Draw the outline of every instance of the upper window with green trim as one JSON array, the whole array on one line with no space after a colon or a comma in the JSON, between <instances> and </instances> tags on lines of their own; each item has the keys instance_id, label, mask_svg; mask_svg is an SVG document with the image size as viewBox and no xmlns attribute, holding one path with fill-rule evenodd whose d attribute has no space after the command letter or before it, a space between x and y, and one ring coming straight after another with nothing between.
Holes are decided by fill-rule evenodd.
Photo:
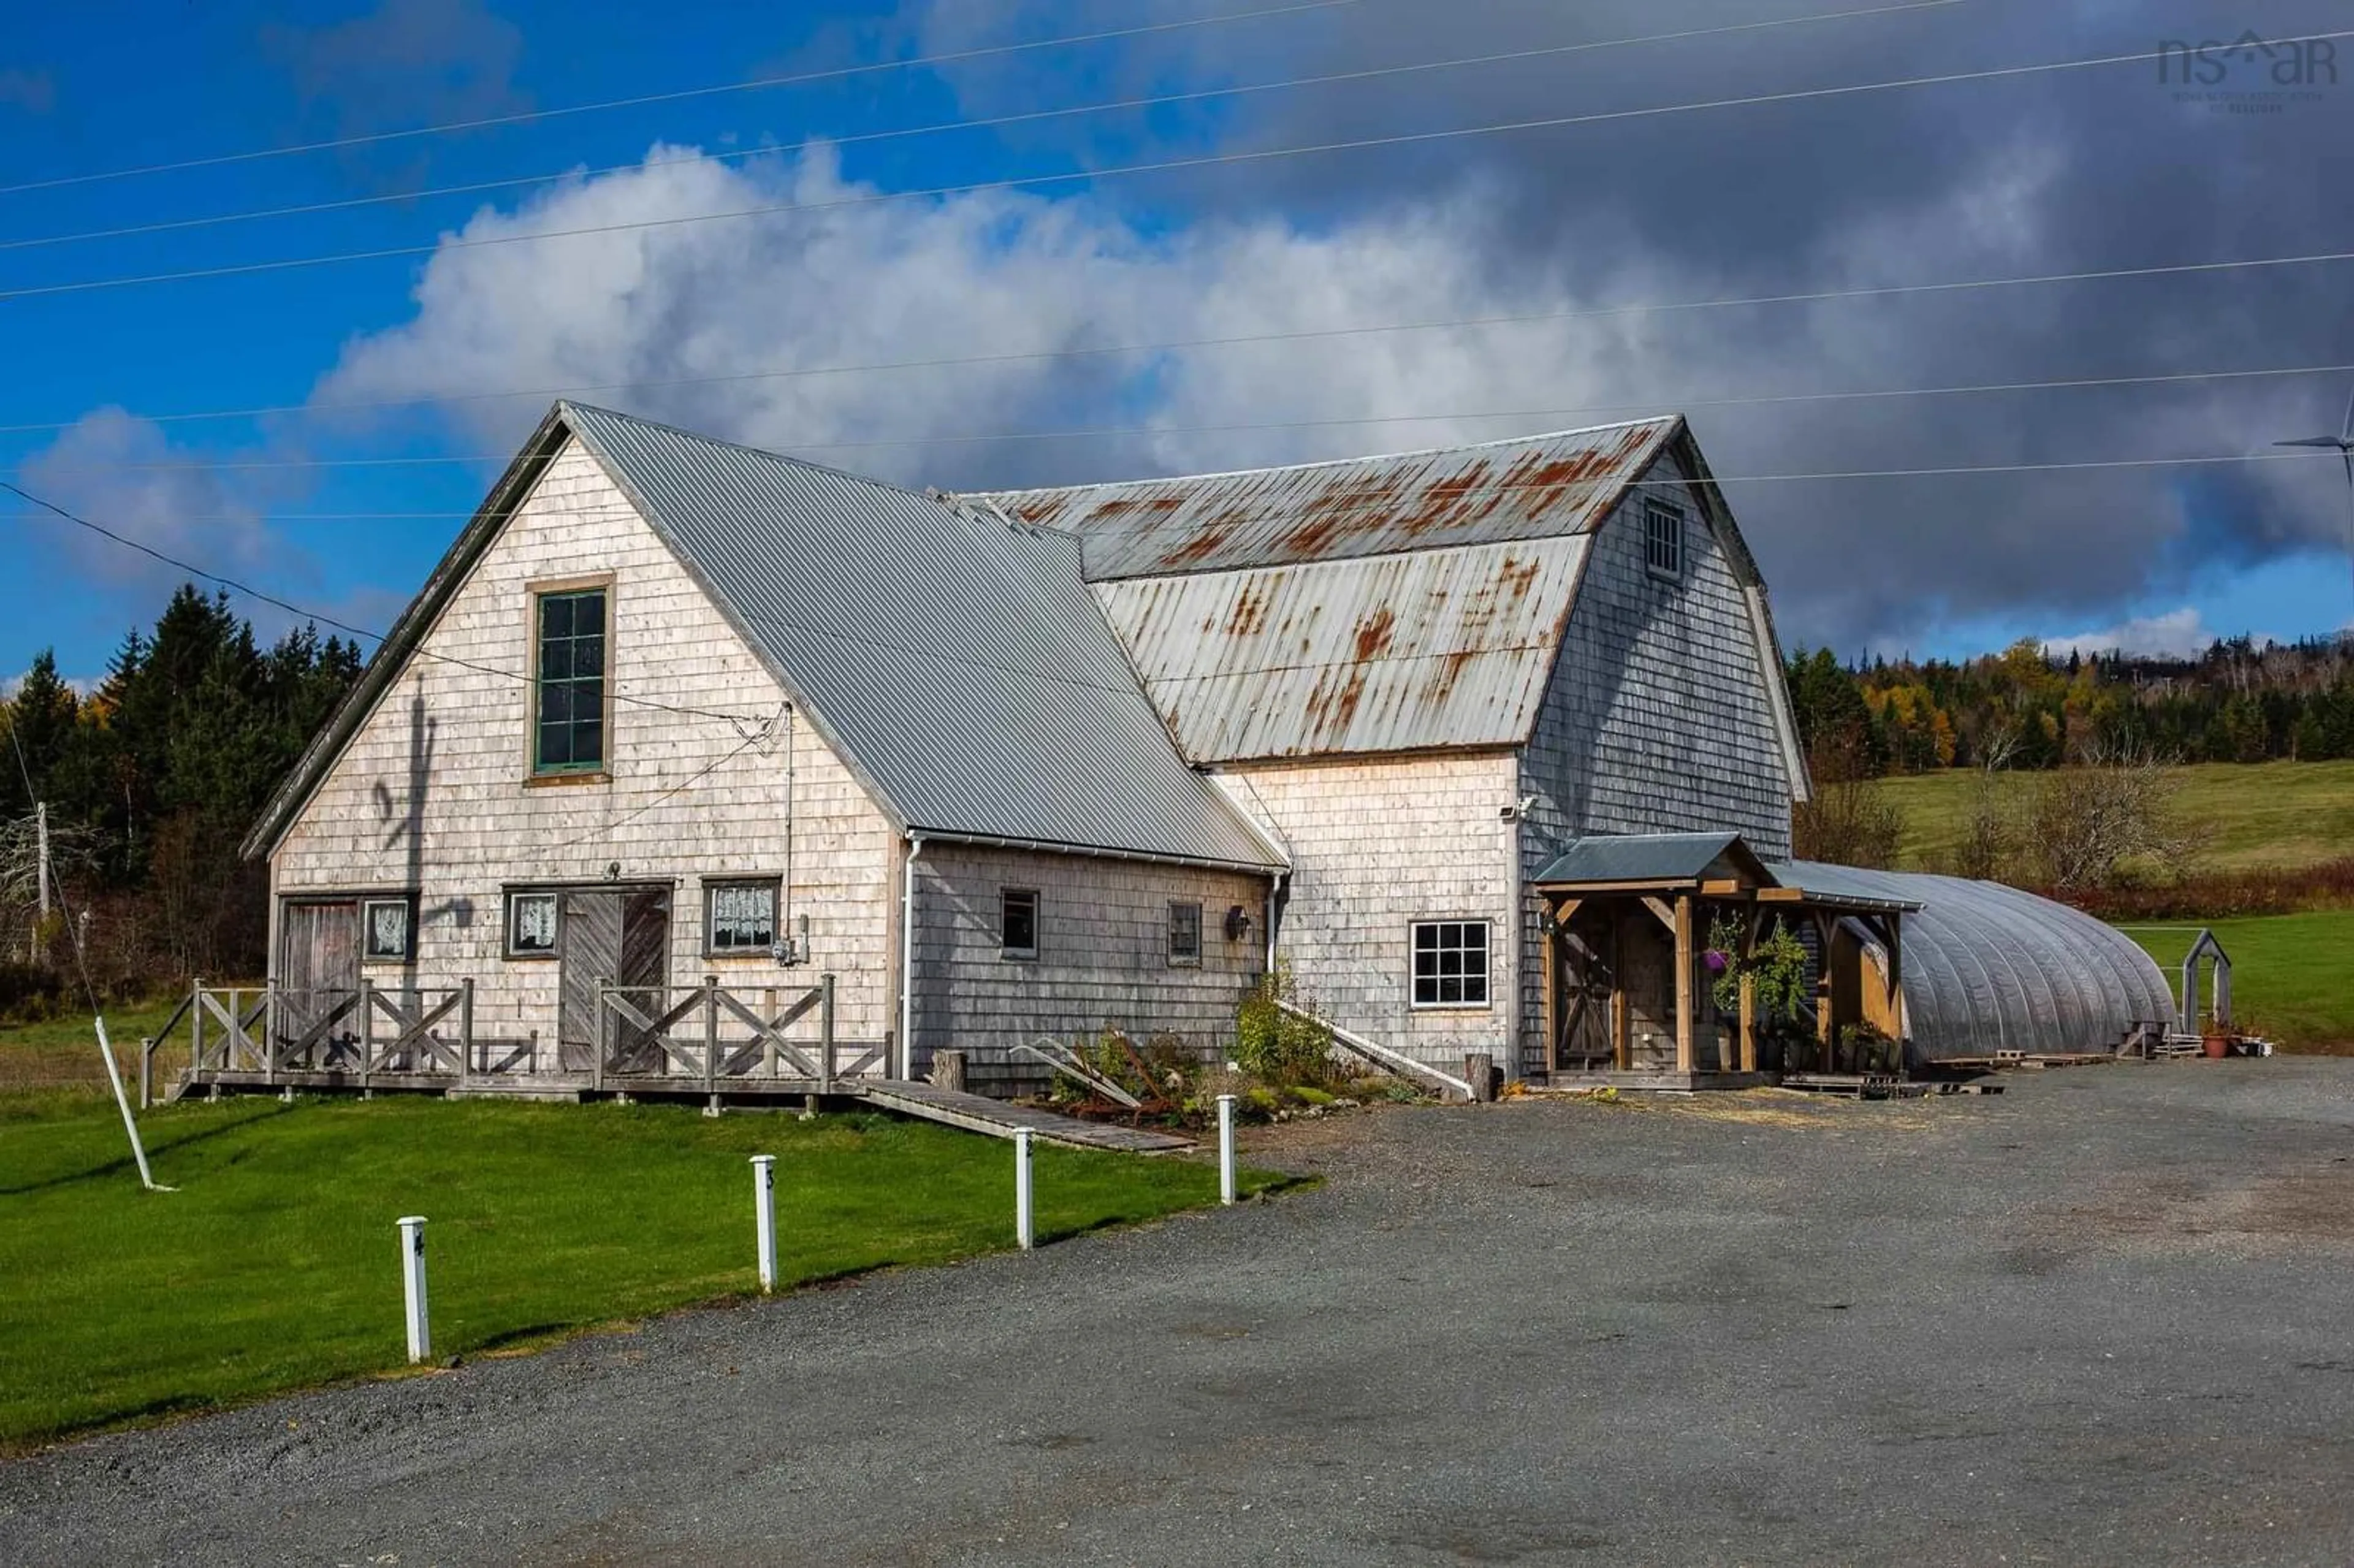
<instances>
[{"instance_id":1,"label":"upper window with green trim","mask_svg":"<svg viewBox=\"0 0 2354 1568\"><path fill-rule=\"evenodd\" d=\"M602 770L607 764L606 705L608 591L599 588L543 593L536 599L536 708L534 758L535 773L548 774Z\"/></svg>"}]
</instances>

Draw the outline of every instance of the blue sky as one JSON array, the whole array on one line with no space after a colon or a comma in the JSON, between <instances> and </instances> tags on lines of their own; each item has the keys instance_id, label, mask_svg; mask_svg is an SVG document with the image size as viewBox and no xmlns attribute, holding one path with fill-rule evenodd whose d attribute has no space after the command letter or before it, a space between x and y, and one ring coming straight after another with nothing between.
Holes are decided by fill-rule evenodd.
<instances>
[{"instance_id":1,"label":"blue sky","mask_svg":"<svg viewBox=\"0 0 2354 1568\"><path fill-rule=\"evenodd\" d=\"M355 623L382 627L418 584L546 399L482 393L599 386L587 398L914 483L1039 482L1306 459L1494 437L1686 404L1773 582L1787 641L1963 654L2022 635L2180 646L2211 633L2319 634L2353 620L2343 480L2331 462L1793 482L1769 474L2238 454L2337 426L2349 375L1774 406L1746 397L2354 363L2345 266L2005 290L1982 295L1596 317L1598 307L2354 249L2354 231L2312 195L2344 167L2354 80L2243 112L2168 91L2145 65L1068 182L992 195L874 199L995 180L2146 50L2160 39L2136 8L1974 1L1738 34L1722 28L1840 9L1814 3L1352 0L1285 15L308 153L0 193L0 465L11 480L132 535ZM0 48L0 187L1035 39L1274 8L1269 0L738 6L385 0L351 5L51 6L18 17ZM69 673L91 675L177 577L49 518L7 514L18 569L0 578L0 669L53 645ZM1027 111L1364 70L1379 78L1014 124L959 126ZM458 236L501 242L320 266L90 289L85 282L364 250L430 249ZM1336 331L1311 341L1053 357L1044 350ZM366 205L71 243L27 242L274 207ZM2342 9L2277 0L2261 16L2274 37L2342 23ZM2235 37L2246 7L2189 5L2166 36ZM1541 319L1508 328L1360 331L1503 314ZM1521 61L1404 72L1447 58L1536 51ZM1712 35L1572 53L1564 46L1715 29Z\"/></svg>"}]
</instances>

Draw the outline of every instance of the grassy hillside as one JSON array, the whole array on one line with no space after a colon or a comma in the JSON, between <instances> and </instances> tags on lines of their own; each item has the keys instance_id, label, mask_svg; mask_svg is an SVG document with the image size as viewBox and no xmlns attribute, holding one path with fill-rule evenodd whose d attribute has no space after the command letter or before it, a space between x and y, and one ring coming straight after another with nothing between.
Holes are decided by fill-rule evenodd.
<instances>
[{"instance_id":1,"label":"grassy hillside","mask_svg":"<svg viewBox=\"0 0 2354 1568\"><path fill-rule=\"evenodd\" d=\"M2208 922L2232 961L2232 981L2238 1022L2285 1045L2309 1050L2354 1051L2354 911L2331 911ZM2160 925L2120 927L2173 976L2200 926L2178 922Z\"/></svg>"},{"instance_id":2,"label":"grassy hillside","mask_svg":"<svg viewBox=\"0 0 2354 1568\"><path fill-rule=\"evenodd\" d=\"M2296 866L2354 853L2354 759L2315 763L2201 764L2182 768L2179 806L2187 819L2203 827L2208 835L2200 863L2204 869L2227 870ZM1906 819L1900 862L1908 869L1941 869L1950 863L1963 823L1975 775L1967 769L1888 779L1882 786Z\"/></svg>"}]
</instances>

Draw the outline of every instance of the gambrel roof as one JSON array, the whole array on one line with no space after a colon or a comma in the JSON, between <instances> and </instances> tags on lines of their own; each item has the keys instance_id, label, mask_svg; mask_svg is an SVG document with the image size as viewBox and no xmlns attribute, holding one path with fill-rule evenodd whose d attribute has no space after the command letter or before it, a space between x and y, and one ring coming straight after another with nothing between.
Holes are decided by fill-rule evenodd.
<instances>
[{"instance_id":1,"label":"gambrel roof","mask_svg":"<svg viewBox=\"0 0 2354 1568\"><path fill-rule=\"evenodd\" d=\"M1076 531L1097 598L1189 759L1198 764L1525 744L1537 720L1597 531L1663 461L1684 481L1647 491L1697 514L1717 537L1736 578L1794 789L1807 788L1761 579L1680 416L1469 446L1249 471L970 495L963 503L1012 520Z\"/></svg>"},{"instance_id":2,"label":"gambrel roof","mask_svg":"<svg viewBox=\"0 0 2354 1568\"><path fill-rule=\"evenodd\" d=\"M1005 523L904 489L585 406L558 402L391 634L351 698L270 807L248 844L249 853L273 844L544 465L570 437L599 462L903 832L1255 868L1278 867L1282 858L1217 789L1182 758L1084 583L1076 537Z\"/></svg>"}]
</instances>

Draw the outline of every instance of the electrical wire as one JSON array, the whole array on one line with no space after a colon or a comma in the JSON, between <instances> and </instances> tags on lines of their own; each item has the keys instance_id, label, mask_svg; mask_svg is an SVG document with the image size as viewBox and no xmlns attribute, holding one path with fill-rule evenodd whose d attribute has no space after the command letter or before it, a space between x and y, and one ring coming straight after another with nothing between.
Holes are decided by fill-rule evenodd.
<instances>
[{"instance_id":1,"label":"electrical wire","mask_svg":"<svg viewBox=\"0 0 2354 1568\"><path fill-rule=\"evenodd\" d=\"M1970 384L1689 398L1664 397L1602 404L1181 425L1144 425L991 431L791 443L781 454L1007 442L1318 429L1378 425L1559 418L1597 413L1789 406L1832 401L1893 399L2179 385L2217 380L2354 374L2354 362L2306 366ZM45 472L200 470L214 471L406 468L509 462L514 454L509 451L376 458L304 458L211 461L186 458L109 463L46 463ZM470 516L472 512L273 514L276 521L396 520ZM242 514L217 514L211 520L230 521Z\"/></svg>"},{"instance_id":2,"label":"electrical wire","mask_svg":"<svg viewBox=\"0 0 2354 1568\"><path fill-rule=\"evenodd\" d=\"M136 416L157 424L256 418L281 415L447 406L505 399L543 399L584 394L721 385L1131 355L1166 354L1214 348L1328 340L1392 334L1537 324L1622 316L1972 292L1976 291L2211 274L2354 261L2354 249L2211 261L2158 264L1986 279L1971 279L1663 302L1636 302L1614 305L1206 336L1144 343L1069 345L982 355L899 360L394 398L338 400ZM80 419L0 424L0 434L42 433L71 429Z\"/></svg>"},{"instance_id":3,"label":"electrical wire","mask_svg":"<svg viewBox=\"0 0 2354 1568\"><path fill-rule=\"evenodd\" d=\"M49 502L5 479L0 487L50 514L193 577L318 624L385 645L389 636L355 626L177 557ZM840 630L769 615L763 622L785 630L875 651L895 652L936 662L1121 696L1133 695L1134 687L1085 680L1057 670L1013 664L925 650ZM731 713L624 695L617 689L610 694L614 701L643 708L726 721L738 726L763 722L761 715ZM410 651L422 658L535 687L535 676L428 650L417 642ZM596 515L637 516L635 509L621 502L598 507L567 509L567 516L581 520ZM502 522L514 515L512 507L502 517Z\"/></svg>"},{"instance_id":4,"label":"electrical wire","mask_svg":"<svg viewBox=\"0 0 2354 1568\"><path fill-rule=\"evenodd\" d=\"M49 514L196 578L308 621L382 645L389 641L388 636L302 606L239 580L209 570L82 516L2 478L0 487ZM685 715L723 720L737 725L760 722L760 716L666 703L629 695L615 689L610 694L616 703ZM445 664L535 687L536 680L531 675L424 649L421 644L414 650L418 655Z\"/></svg>"},{"instance_id":5,"label":"electrical wire","mask_svg":"<svg viewBox=\"0 0 2354 1568\"><path fill-rule=\"evenodd\" d=\"M786 74L546 109L525 111L299 143L36 180L0 187L0 196L135 177L219 166L543 121L610 110L649 106L733 93L799 85L1179 31L1189 28L1325 10L1357 4L1361 0L1300 0L1291 4L1259 10L1174 20L1041 40L980 47L949 53Z\"/></svg>"},{"instance_id":6,"label":"electrical wire","mask_svg":"<svg viewBox=\"0 0 2354 1568\"><path fill-rule=\"evenodd\" d=\"M932 199L1267 162L1286 158L1379 149L1734 108L1752 107L2150 61L2162 58L2161 50L2131 53L1664 105L1328 142L1278 148L1234 151L906 190L880 191L816 202L764 203L742 207L574 228L441 238L431 244L394 246L159 272L79 280L0 290L0 301L60 295L170 282L268 274L352 262L418 257L553 240L647 231L756 217L836 210L890 202ZM2354 38L2354 28L2274 41L2274 47Z\"/></svg>"},{"instance_id":7,"label":"electrical wire","mask_svg":"<svg viewBox=\"0 0 2354 1568\"><path fill-rule=\"evenodd\" d=\"M1709 37L1950 7L1971 0L1907 0L1903 4L1741 23L1652 35L1550 46L1288 79L1271 82L1239 84L863 132L808 137L835 148L970 130L994 129L1060 119L1170 107L1182 104L1559 57L1619 48L1694 40ZM427 188L152 222L82 232L0 239L0 252L192 230L233 223L315 215L526 186L590 179L675 165L732 163L790 151L786 146L766 145L588 168L578 167Z\"/></svg>"}]
</instances>

